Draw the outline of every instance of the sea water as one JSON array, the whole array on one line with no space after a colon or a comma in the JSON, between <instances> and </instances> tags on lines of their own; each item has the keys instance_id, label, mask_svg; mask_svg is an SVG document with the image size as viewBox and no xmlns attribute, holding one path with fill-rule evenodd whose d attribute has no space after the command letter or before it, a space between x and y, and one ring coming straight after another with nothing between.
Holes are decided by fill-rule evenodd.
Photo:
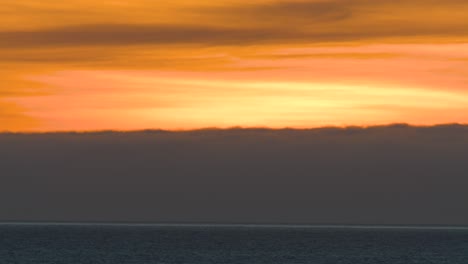
<instances>
[{"instance_id":1,"label":"sea water","mask_svg":"<svg viewBox=\"0 0 468 264\"><path fill-rule=\"evenodd\" d=\"M38 263L42 264L55 263L73 264L78 263L114 264L121 263L197 264L222 263L262 264L297 264L301 263L322 264L358 264L362 263L391 264L431 263L468 264L468 229L460 228L365 227L299 226L256 226L240 225L234 226L200 225L137 225L115 224L0 224L0 263L13 264Z\"/></svg>"}]
</instances>

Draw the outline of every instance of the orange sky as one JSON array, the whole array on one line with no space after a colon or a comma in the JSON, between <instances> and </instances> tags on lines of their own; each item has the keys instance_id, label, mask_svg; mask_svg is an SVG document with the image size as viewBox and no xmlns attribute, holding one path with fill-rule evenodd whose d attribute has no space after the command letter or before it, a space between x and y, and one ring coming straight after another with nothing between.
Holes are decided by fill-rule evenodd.
<instances>
[{"instance_id":1,"label":"orange sky","mask_svg":"<svg viewBox=\"0 0 468 264\"><path fill-rule=\"evenodd\" d=\"M468 2L464 0L282 0L223 1L193 0L155 1L151 0L75 0L65 1L43 0L3 0L0 9L0 131L38 131L115 129L120 130L158 128L167 129L188 129L208 127L312 127L332 125L369 125L407 122L412 124L468 123Z\"/></svg>"}]
</instances>

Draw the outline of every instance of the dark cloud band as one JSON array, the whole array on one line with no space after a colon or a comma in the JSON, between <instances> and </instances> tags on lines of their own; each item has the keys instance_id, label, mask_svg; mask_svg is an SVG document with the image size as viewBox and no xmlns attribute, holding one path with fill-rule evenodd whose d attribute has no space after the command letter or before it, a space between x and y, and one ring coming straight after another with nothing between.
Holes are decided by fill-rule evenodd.
<instances>
[{"instance_id":1,"label":"dark cloud band","mask_svg":"<svg viewBox=\"0 0 468 264\"><path fill-rule=\"evenodd\" d=\"M332 128L305 130L273 130L263 129L205 130L185 132L150 131L128 133L109 132L89 133L7 134L0 134L0 166L2 173L0 180L0 220L99 221L191 222L242 223L325 223L348 224L415 224L468 225L468 214L466 208L468 179L466 175L468 150L468 127L459 125L427 127L412 127L403 125L385 127L336 129Z\"/></svg>"},{"instance_id":2,"label":"dark cloud band","mask_svg":"<svg viewBox=\"0 0 468 264\"><path fill-rule=\"evenodd\" d=\"M332 42L372 39L383 37L435 36L464 36L468 32L467 28L452 28L448 30L443 27L435 28L419 27L412 27L405 29L398 29L386 28L362 30L353 32L335 30L328 32L318 32L297 30L291 29L287 30L267 28L260 28L248 29L176 26L146 25L124 25L111 24L107 25L96 25L69 27L38 31L24 32L0 32L0 48L16 48L21 47L26 48L64 46L99 46L146 45L244 45L286 43L309 43Z\"/></svg>"}]
</instances>

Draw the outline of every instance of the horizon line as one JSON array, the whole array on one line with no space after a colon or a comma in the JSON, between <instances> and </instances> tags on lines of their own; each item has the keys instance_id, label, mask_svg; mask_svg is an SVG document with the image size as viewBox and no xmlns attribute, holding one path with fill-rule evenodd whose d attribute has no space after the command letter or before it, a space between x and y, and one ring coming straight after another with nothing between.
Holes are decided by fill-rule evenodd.
<instances>
[{"instance_id":1,"label":"horizon line","mask_svg":"<svg viewBox=\"0 0 468 264\"><path fill-rule=\"evenodd\" d=\"M58 226L129 226L142 227L146 226L151 227L194 227L217 228L227 227L248 228L288 228L321 229L403 229L426 230L468 230L468 226L460 225L441 225L395 224L312 224L289 224L285 223L273 224L247 223L195 223L176 223L154 222L120 222L104 221L100 222L86 221L82 222L66 221L0 221L0 226L13 225L36 226L49 226L53 225Z\"/></svg>"},{"instance_id":2,"label":"horizon line","mask_svg":"<svg viewBox=\"0 0 468 264\"><path fill-rule=\"evenodd\" d=\"M350 129L363 129L361 130L377 128L420 128L453 127L468 127L468 123L461 123L457 122L453 123L441 123L429 125L412 124L403 122L402 123L396 122L395 123L368 125L329 125L313 127L278 127L256 126L241 126L219 127L206 127L183 129L170 129L152 128L132 129L126 130L112 129L81 130L52 130L48 131L34 130L15 131L9 130L0 130L0 134L21 134L25 135L34 134L87 134L110 133L128 133L151 132L160 132L179 133L190 132L213 131L223 131L246 130L257 130L280 131L288 130L297 131L304 131L328 129L339 129L343 130Z\"/></svg>"}]
</instances>

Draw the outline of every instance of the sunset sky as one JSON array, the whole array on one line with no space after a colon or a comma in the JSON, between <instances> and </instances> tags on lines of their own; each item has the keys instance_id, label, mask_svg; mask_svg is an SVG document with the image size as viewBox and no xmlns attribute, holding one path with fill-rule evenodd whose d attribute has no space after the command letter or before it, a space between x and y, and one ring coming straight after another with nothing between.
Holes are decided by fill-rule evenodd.
<instances>
[{"instance_id":1,"label":"sunset sky","mask_svg":"<svg viewBox=\"0 0 468 264\"><path fill-rule=\"evenodd\" d=\"M165 1L143 0L72 0L66 1L44 0L2 0L0 7L0 131L49 131L78 130L193 129L209 127L291 127L295 128L402 123L429 125L444 123L468 123L468 0L250 0L179 0Z\"/></svg>"}]
</instances>

